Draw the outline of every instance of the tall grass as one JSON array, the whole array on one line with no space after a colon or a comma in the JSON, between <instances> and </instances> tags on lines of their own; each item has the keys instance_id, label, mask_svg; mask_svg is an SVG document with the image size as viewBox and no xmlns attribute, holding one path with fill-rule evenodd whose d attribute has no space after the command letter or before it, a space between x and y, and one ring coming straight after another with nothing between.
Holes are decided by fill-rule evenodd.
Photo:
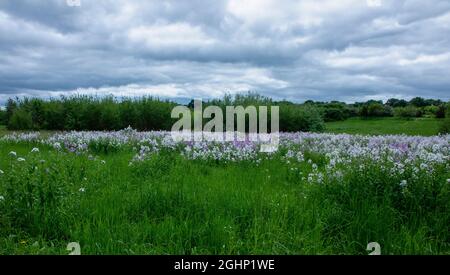
<instances>
[{"instance_id":1,"label":"tall grass","mask_svg":"<svg viewBox=\"0 0 450 275\"><path fill-rule=\"evenodd\" d=\"M444 167L437 168L431 175L424 174L405 189L399 187L400 178L388 176L378 167L366 163L363 171L357 170L361 163L357 161L344 167L349 173L341 180L326 177L321 185L308 183L297 171L306 175L313 169L307 161L288 166L280 160L263 161L258 165L250 163L222 164L211 162L186 160L177 154L165 152L132 166L127 165L133 153L124 151L90 157L86 154L68 154L43 148L37 153L29 153L34 144L5 144L0 145L0 167L5 171L0 177L0 193L4 198L0 203L0 254L66 254L65 248L68 242L80 242L82 254L367 254L366 244L375 241L381 244L383 254L450 254L450 236L448 225L450 221L450 188L447 182L450 174ZM321 163L323 156L305 153L305 158L317 162L319 170L324 169ZM24 162L12 161L8 154L12 149L25 158Z\"/></svg>"}]
</instances>

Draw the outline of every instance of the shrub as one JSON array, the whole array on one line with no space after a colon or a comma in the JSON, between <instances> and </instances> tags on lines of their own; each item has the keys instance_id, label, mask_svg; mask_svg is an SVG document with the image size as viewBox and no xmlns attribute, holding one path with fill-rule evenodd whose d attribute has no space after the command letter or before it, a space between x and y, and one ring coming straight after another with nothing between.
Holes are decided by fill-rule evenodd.
<instances>
[{"instance_id":1,"label":"shrub","mask_svg":"<svg viewBox=\"0 0 450 275\"><path fill-rule=\"evenodd\" d=\"M44 106L44 118L43 129L50 130L60 130L64 129L65 119L64 110L63 105L58 102L52 100L52 101L47 102Z\"/></svg>"},{"instance_id":2,"label":"shrub","mask_svg":"<svg viewBox=\"0 0 450 275\"><path fill-rule=\"evenodd\" d=\"M5 125L7 122L7 115L6 110L4 110L0 109L0 125Z\"/></svg>"},{"instance_id":3,"label":"shrub","mask_svg":"<svg viewBox=\"0 0 450 275\"><path fill-rule=\"evenodd\" d=\"M344 110L345 109L339 108L325 108L324 111L324 119L326 122L333 121L337 121L344 120L349 117L348 116Z\"/></svg>"},{"instance_id":4,"label":"shrub","mask_svg":"<svg viewBox=\"0 0 450 275\"><path fill-rule=\"evenodd\" d=\"M373 102L362 106L360 111L360 115L366 117L389 117L393 115L393 112L392 107L388 106L389 105L384 105L378 102Z\"/></svg>"},{"instance_id":5,"label":"shrub","mask_svg":"<svg viewBox=\"0 0 450 275\"><path fill-rule=\"evenodd\" d=\"M22 109L16 109L13 113L10 120L9 121L8 125L8 129L13 130L23 130L32 129L33 124L32 117L30 113Z\"/></svg>"},{"instance_id":6,"label":"shrub","mask_svg":"<svg viewBox=\"0 0 450 275\"><path fill-rule=\"evenodd\" d=\"M443 103L442 105L439 105L437 110L435 114L436 118L445 118L446 107Z\"/></svg>"},{"instance_id":7,"label":"shrub","mask_svg":"<svg viewBox=\"0 0 450 275\"><path fill-rule=\"evenodd\" d=\"M448 105L446 113L446 116L440 128L440 133L450 133L450 104L446 104Z\"/></svg>"},{"instance_id":8,"label":"shrub","mask_svg":"<svg viewBox=\"0 0 450 275\"><path fill-rule=\"evenodd\" d=\"M281 105L280 108L280 131L290 132L291 131L312 131L316 132L324 130L324 123L319 111L315 107L307 105L303 106L287 105Z\"/></svg>"},{"instance_id":9,"label":"shrub","mask_svg":"<svg viewBox=\"0 0 450 275\"><path fill-rule=\"evenodd\" d=\"M438 112L439 108L439 106L429 105L431 106L427 106L423 108L422 107L423 116L428 117L436 117L436 113Z\"/></svg>"},{"instance_id":10,"label":"shrub","mask_svg":"<svg viewBox=\"0 0 450 275\"><path fill-rule=\"evenodd\" d=\"M413 106L409 106L405 107L398 107L394 109L394 112L395 116L400 117L407 118L411 118L420 117L421 113L419 109Z\"/></svg>"}]
</instances>

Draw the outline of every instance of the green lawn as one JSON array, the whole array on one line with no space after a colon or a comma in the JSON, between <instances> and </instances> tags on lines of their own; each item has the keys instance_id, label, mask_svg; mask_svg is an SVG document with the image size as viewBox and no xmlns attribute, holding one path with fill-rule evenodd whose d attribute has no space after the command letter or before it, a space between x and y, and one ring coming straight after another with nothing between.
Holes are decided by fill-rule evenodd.
<instances>
[{"instance_id":1,"label":"green lawn","mask_svg":"<svg viewBox=\"0 0 450 275\"><path fill-rule=\"evenodd\" d=\"M333 133L363 134L372 135L398 134L430 136L438 134L442 120L431 118L419 118L410 120L398 118L373 118L369 119L357 118L352 118L344 121L330 122L326 123L326 131Z\"/></svg>"}]
</instances>

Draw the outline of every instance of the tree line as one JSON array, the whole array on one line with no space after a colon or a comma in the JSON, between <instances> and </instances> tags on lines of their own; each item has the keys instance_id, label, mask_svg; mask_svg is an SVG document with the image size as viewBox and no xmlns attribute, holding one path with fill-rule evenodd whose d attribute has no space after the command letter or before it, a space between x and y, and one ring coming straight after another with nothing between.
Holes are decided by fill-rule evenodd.
<instances>
[{"instance_id":1,"label":"tree line","mask_svg":"<svg viewBox=\"0 0 450 275\"><path fill-rule=\"evenodd\" d=\"M162 100L156 97L118 98L111 96L102 97L82 95L63 96L46 100L39 98L11 98L7 101L6 108L0 111L0 124L6 125L9 130L120 130L129 126L139 130L170 130L178 118L171 118L171 110L179 104L169 100ZM324 129L324 122L344 120L353 117L390 117L395 116L407 118L422 117L428 117L445 118L449 104L440 100L428 99L417 97L408 101L401 99L392 98L385 102L372 100L350 104L338 101L324 102L309 100L300 104L284 100L276 101L258 94L249 92L245 94L227 95L219 99L214 99L203 103L204 108L210 105L220 106L224 111L226 106L271 106L275 105L280 107L280 131L320 131ZM186 105L193 111L193 101Z\"/></svg>"}]
</instances>

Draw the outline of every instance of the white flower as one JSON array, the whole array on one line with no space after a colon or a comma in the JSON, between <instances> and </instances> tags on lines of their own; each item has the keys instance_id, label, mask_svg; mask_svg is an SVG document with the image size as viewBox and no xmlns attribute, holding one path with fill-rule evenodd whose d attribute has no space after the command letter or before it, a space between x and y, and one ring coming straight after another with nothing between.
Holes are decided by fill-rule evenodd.
<instances>
[{"instance_id":1,"label":"white flower","mask_svg":"<svg viewBox=\"0 0 450 275\"><path fill-rule=\"evenodd\" d=\"M447 179L447 183L450 183L450 179ZM0 171L1 171L1 170L0 169Z\"/></svg>"},{"instance_id":2,"label":"white flower","mask_svg":"<svg viewBox=\"0 0 450 275\"><path fill-rule=\"evenodd\" d=\"M12 156L16 157L17 155L18 154L14 151L12 151L8 154L11 156Z\"/></svg>"},{"instance_id":3,"label":"white flower","mask_svg":"<svg viewBox=\"0 0 450 275\"><path fill-rule=\"evenodd\" d=\"M101 160L101 163L104 164L107 162L105 160Z\"/></svg>"},{"instance_id":4,"label":"white flower","mask_svg":"<svg viewBox=\"0 0 450 275\"><path fill-rule=\"evenodd\" d=\"M85 192L85 188L81 187L79 190L79 192Z\"/></svg>"},{"instance_id":5,"label":"white flower","mask_svg":"<svg viewBox=\"0 0 450 275\"><path fill-rule=\"evenodd\" d=\"M5 200L4 196L0 195L0 201L4 201Z\"/></svg>"},{"instance_id":6,"label":"white flower","mask_svg":"<svg viewBox=\"0 0 450 275\"><path fill-rule=\"evenodd\" d=\"M0 174L4 174L4 171L0 169Z\"/></svg>"},{"instance_id":7,"label":"white flower","mask_svg":"<svg viewBox=\"0 0 450 275\"><path fill-rule=\"evenodd\" d=\"M406 187L407 183L407 181L406 180L402 180L400 183L401 188L402 187Z\"/></svg>"},{"instance_id":8,"label":"white flower","mask_svg":"<svg viewBox=\"0 0 450 275\"><path fill-rule=\"evenodd\" d=\"M23 158L18 158L17 161L22 162L26 160Z\"/></svg>"},{"instance_id":9,"label":"white flower","mask_svg":"<svg viewBox=\"0 0 450 275\"><path fill-rule=\"evenodd\" d=\"M31 151L31 153L38 152L39 152L39 148L34 147Z\"/></svg>"}]
</instances>

